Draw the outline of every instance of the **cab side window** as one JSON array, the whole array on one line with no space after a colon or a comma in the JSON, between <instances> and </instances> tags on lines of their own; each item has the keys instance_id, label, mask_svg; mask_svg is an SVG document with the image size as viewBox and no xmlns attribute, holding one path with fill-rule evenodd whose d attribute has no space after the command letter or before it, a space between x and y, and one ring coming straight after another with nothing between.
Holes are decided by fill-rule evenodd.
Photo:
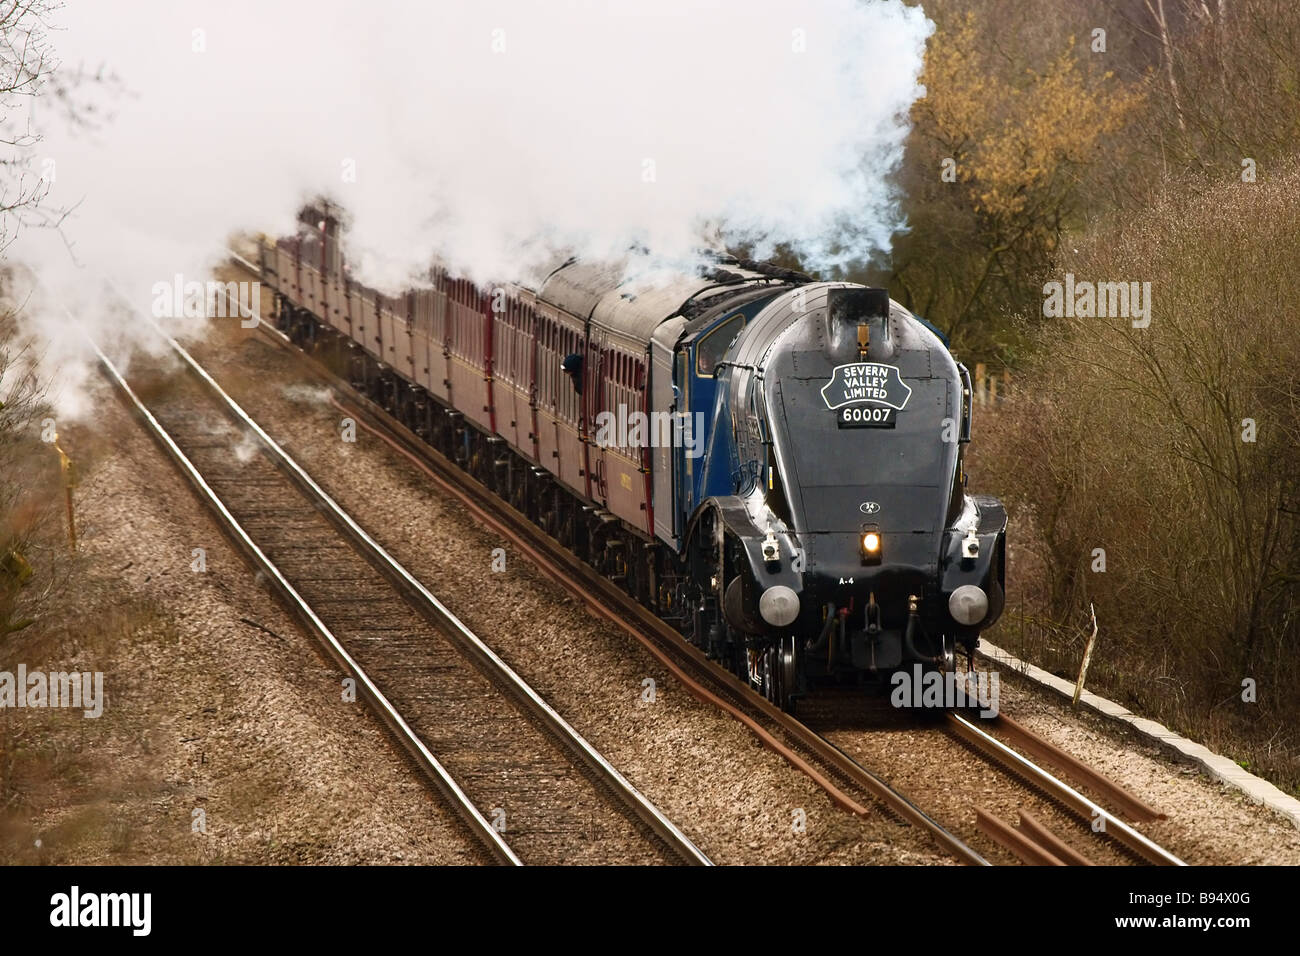
<instances>
[{"instance_id":1,"label":"cab side window","mask_svg":"<svg viewBox=\"0 0 1300 956\"><path fill-rule=\"evenodd\" d=\"M718 363L735 337L744 326L745 318L743 314L737 314L716 327L702 338L696 346L696 370L698 375L712 377Z\"/></svg>"}]
</instances>

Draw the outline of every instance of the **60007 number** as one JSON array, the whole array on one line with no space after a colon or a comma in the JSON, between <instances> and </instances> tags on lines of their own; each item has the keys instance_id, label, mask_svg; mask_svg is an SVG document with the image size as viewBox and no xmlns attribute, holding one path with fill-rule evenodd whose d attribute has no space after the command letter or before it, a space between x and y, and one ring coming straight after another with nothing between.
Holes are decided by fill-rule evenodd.
<instances>
[{"instance_id":1,"label":"60007 number","mask_svg":"<svg viewBox=\"0 0 1300 956\"><path fill-rule=\"evenodd\" d=\"M842 428L878 427L891 428L895 426L896 410L888 407L858 405L841 408L837 414L837 425Z\"/></svg>"}]
</instances>

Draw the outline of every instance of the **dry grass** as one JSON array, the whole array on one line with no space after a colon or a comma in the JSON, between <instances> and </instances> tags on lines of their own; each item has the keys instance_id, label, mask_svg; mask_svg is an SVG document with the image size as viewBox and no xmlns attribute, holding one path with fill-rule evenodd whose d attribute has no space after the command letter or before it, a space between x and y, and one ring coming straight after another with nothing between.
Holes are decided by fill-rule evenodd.
<instances>
[{"instance_id":1,"label":"dry grass","mask_svg":"<svg viewBox=\"0 0 1300 956\"><path fill-rule=\"evenodd\" d=\"M140 641L176 639L165 617L143 602L122 597L109 570L69 550L59 453L46 438L58 426L47 403L34 354L18 343L12 332L12 313L0 317L0 671L14 673L21 662L31 671L104 671ZM72 862L109 857L132 859L133 830L123 816L122 801L157 787L150 761L121 762L121 739L139 739L147 731L140 713L108 710L100 719L86 719L80 710L0 708L0 864ZM112 448L105 436L83 428L61 436L63 445L76 452L79 471L87 475Z\"/></svg>"},{"instance_id":2,"label":"dry grass","mask_svg":"<svg viewBox=\"0 0 1300 956\"><path fill-rule=\"evenodd\" d=\"M122 739L145 740L148 730L147 715L138 708L107 707L101 719L86 719L80 710L56 708L0 709L0 863L65 863L110 857L124 862L132 859L133 826L125 817L132 799L157 790L156 768L146 759L121 760ZM161 614L138 600L126 601L114 595L101 570L73 561L61 586L51 589L50 601L59 607L9 639L0 650L0 670L14 671L20 661L31 671L90 670L113 672L131 646L149 640L175 641L174 631Z\"/></svg>"},{"instance_id":3,"label":"dry grass","mask_svg":"<svg viewBox=\"0 0 1300 956\"><path fill-rule=\"evenodd\" d=\"M1092 237L1059 267L1080 279L1152 282L1151 327L1136 330L1127 319L1054 319L1032 368L1018 379L1016 393L982 429L977 465L980 486L1000 490L1012 506L1014 544L1011 604L995 639L1071 678L1077 669L1088 605L1095 602L1102 632L1088 685L1217 748L1295 792L1300 783L1300 668L1296 654L1300 628L1300 337L1293 309L1294 264L1300 257L1300 170L1292 169L1267 181L1180 192L1113 230ZM1243 701L1243 681L1255 681L1257 700ZM1094 570L1095 548L1105 551L1105 573ZM1243 440L1253 421L1255 441Z\"/></svg>"},{"instance_id":4,"label":"dry grass","mask_svg":"<svg viewBox=\"0 0 1300 956\"><path fill-rule=\"evenodd\" d=\"M13 314L0 314L0 646L6 638L30 625L49 604L51 585L64 579L66 544L51 533L61 518L62 491L58 453L46 439L53 436L54 423L30 349L16 343L12 334ZM39 576L33 572L38 567L47 572Z\"/></svg>"}]
</instances>

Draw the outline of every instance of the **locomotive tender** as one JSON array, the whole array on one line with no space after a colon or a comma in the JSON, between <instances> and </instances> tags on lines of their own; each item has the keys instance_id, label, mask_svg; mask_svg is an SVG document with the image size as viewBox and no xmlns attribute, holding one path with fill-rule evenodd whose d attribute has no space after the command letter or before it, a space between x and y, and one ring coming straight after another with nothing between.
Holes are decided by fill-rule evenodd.
<instances>
[{"instance_id":1,"label":"locomotive tender","mask_svg":"<svg viewBox=\"0 0 1300 956\"><path fill-rule=\"evenodd\" d=\"M980 632L996 620L1004 604L1006 517L996 498L966 495L963 451L971 432L971 380L933 330L876 288L822 282L767 264L718 255L693 273L629 278L627 263L557 262L529 284L487 290L434 269L427 287L391 298L350 281L339 250L337 218L312 212L298 236L260 246L261 277L275 293L277 325L303 348L317 354L418 436L436 447L782 708L825 681L882 683L901 668L953 671L959 646L972 653Z\"/></svg>"}]
</instances>

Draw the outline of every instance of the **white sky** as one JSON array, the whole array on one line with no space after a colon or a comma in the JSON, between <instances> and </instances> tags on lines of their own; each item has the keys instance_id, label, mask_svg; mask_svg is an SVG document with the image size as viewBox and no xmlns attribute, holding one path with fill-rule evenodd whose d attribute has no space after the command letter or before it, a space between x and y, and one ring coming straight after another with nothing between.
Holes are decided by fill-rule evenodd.
<instances>
[{"instance_id":1,"label":"white sky","mask_svg":"<svg viewBox=\"0 0 1300 956\"><path fill-rule=\"evenodd\" d=\"M115 115L92 138L49 124L50 110L37 110L45 138L34 155L56 161L50 204L82 203L63 231L76 250L75 264L59 238L25 231L9 256L33 264L79 315L123 332L121 317L96 314L98 280L107 275L145 310L152 284L178 273L201 280L233 230L288 231L301 198L325 191L354 215L353 252L366 278L393 289L437 255L479 279L522 276L540 243L571 247L594 257L639 240L668 258L686 254L696 244L701 221L720 221L793 239L814 266L831 263L826 245L846 218L867 231L850 252L862 258L886 248L899 216L884 179L897 164L930 26L920 9L895 2L644 0L636 3L522 2L355 3L338 0L130 0L113 3L67 0L54 41L65 70L110 68L130 93L101 105ZM343 181L344 161L355 161L356 182ZM40 314L47 324L67 324L55 311Z\"/></svg>"}]
</instances>

